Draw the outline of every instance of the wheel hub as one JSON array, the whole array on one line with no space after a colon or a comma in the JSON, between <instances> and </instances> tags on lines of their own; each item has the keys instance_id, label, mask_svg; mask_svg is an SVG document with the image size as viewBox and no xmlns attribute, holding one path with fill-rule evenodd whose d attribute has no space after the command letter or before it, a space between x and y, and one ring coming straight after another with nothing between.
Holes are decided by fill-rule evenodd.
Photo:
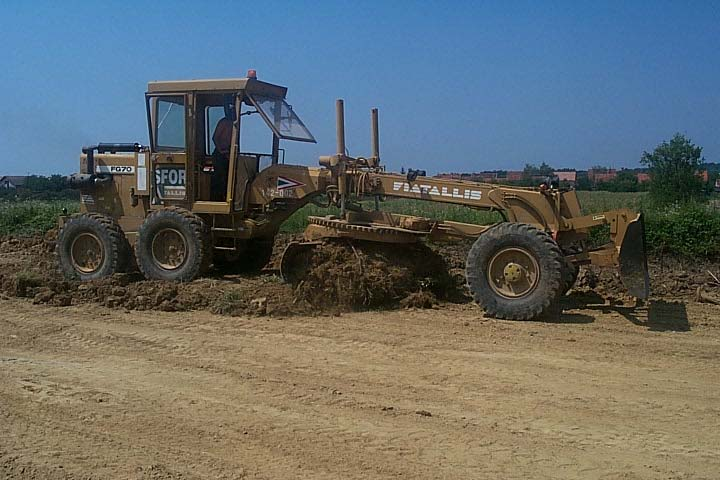
<instances>
[{"instance_id":1,"label":"wheel hub","mask_svg":"<svg viewBox=\"0 0 720 480\"><path fill-rule=\"evenodd\" d=\"M157 233L153 239L151 249L153 260L158 266L166 270L174 270L183 265L187 256L187 245L184 237L178 230L167 228Z\"/></svg>"},{"instance_id":2,"label":"wheel hub","mask_svg":"<svg viewBox=\"0 0 720 480\"><path fill-rule=\"evenodd\" d=\"M518 298L529 294L535 289L539 281L539 266L534 256L528 251L519 247L506 247L497 252L490 260L487 273L490 287L498 294L506 298Z\"/></svg>"},{"instance_id":3,"label":"wheel hub","mask_svg":"<svg viewBox=\"0 0 720 480\"><path fill-rule=\"evenodd\" d=\"M89 274L98 270L101 266L103 262L105 253L102 243L98 237L92 233L86 232L78 235L73 241L70 249L72 266L78 271L84 274Z\"/></svg>"},{"instance_id":4,"label":"wheel hub","mask_svg":"<svg viewBox=\"0 0 720 480\"><path fill-rule=\"evenodd\" d=\"M511 283L515 283L521 280L526 274L526 270L521 265L516 263L510 262L505 267L503 273L506 282Z\"/></svg>"}]
</instances>

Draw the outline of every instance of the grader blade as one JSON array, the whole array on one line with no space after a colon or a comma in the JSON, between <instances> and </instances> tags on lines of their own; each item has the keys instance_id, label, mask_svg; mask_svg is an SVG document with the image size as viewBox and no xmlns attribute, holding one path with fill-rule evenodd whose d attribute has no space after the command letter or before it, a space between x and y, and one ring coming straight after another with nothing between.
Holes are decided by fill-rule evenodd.
<instances>
[{"instance_id":1,"label":"grader blade","mask_svg":"<svg viewBox=\"0 0 720 480\"><path fill-rule=\"evenodd\" d=\"M301 281L308 267L312 250L323 242L317 241L311 241L309 242L290 242L285 249L280 260L280 270L281 278L286 282L295 285Z\"/></svg>"},{"instance_id":2,"label":"grader blade","mask_svg":"<svg viewBox=\"0 0 720 480\"><path fill-rule=\"evenodd\" d=\"M644 223L642 214L638 214L635 220L631 221L627 226L625 234L620 247L619 258L619 269L622 282L632 296L643 299L648 299L650 291L650 283L645 244L645 240Z\"/></svg>"}]
</instances>

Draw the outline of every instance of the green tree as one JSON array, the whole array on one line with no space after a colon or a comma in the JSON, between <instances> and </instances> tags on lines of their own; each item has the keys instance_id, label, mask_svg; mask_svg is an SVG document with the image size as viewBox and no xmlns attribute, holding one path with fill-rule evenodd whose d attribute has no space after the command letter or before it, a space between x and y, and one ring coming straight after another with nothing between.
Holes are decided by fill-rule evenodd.
<instances>
[{"instance_id":1,"label":"green tree","mask_svg":"<svg viewBox=\"0 0 720 480\"><path fill-rule=\"evenodd\" d=\"M587 175L578 175L577 178L576 184L575 186L576 190L582 190L589 191L593 189L593 187L592 183L588 177Z\"/></svg>"},{"instance_id":2,"label":"green tree","mask_svg":"<svg viewBox=\"0 0 720 480\"><path fill-rule=\"evenodd\" d=\"M526 178L530 178L534 176L548 176L553 174L554 168L544 162L539 166L532 164L526 164L522 174Z\"/></svg>"},{"instance_id":3,"label":"green tree","mask_svg":"<svg viewBox=\"0 0 720 480\"><path fill-rule=\"evenodd\" d=\"M656 147L652 153L645 151L642 156L641 163L649 167L651 181L649 190L652 198L659 203L665 203L682 202L694 199L700 199L703 195L703 182L696 174L704 161L702 157L702 148L693 144L689 139L677 132L669 142L664 142Z\"/></svg>"},{"instance_id":4,"label":"green tree","mask_svg":"<svg viewBox=\"0 0 720 480\"><path fill-rule=\"evenodd\" d=\"M603 190L614 192L635 192L639 191L639 184L636 173L630 170L620 170L615 178L607 182L603 182L601 185Z\"/></svg>"},{"instance_id":5,"label":"green tree","mask_svg":"<svg viewBox=\"0 0 720 480\"><path fill-rule=\"evenodd\" d=\"M717 181L720 177L720 173L709 171L709 180L704 186L704 190L705 194L710 195L716 193L715 185Z\"/></svg>"}]
</instances>

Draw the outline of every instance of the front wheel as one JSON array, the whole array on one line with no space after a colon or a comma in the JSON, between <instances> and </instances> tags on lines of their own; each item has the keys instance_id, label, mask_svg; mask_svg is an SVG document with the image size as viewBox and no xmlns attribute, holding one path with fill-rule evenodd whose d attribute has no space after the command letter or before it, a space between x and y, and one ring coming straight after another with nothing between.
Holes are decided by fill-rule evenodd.
<instances>
[{"instance_id":1,"label":"front wheel","mask_svg":"<svg viewBox=\"0 0 720 480\"><path fill-rule=\"evenodd\" d=\"M474 299L491 316L504 319L521 320L530 320L543 314L557 301L564 286L563 273L565 259L557 243L545 232L528 224L510 223L502 223L483 233L475 242L468 255L466 265L466 278Z\"/></svg>"},{"instance_id":2,"label":"front wheel","mask_svg":"<svg viewBox=\"0 0 720 480\"><path fill-rule=\"evenodd\" d=\"M563 277L563 287L560 294L564 295L573 287L577 280L579 273L579 267L565 259L564 260L562 273Z\"/></svg>"},{"instance_id":3,"label":"front wheel","mask_svg":"<svg viewBox=\"0 0 720 480\"><path fill-rule=\"evenodd\" d=\"M211 258L212 242L205 222L198 216L184 209L177 207L169 207L151 213L140 227L135 247L135 254L138 267L146 278L151 279L174 281L189 281L206 271L209 266Z\"/></svg>"}]
</instances>

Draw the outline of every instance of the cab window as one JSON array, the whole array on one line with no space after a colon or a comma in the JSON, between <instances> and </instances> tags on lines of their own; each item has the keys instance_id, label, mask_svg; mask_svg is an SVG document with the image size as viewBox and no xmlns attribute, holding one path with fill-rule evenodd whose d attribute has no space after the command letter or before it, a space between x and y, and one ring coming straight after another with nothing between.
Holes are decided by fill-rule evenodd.
<instances>
[{"instance_id":1,"label":"cab window","mask_svg":"<svg viewBox=\"0 0 720 480\"><path fill-rule=\"evenodd\" d=\"M215 147L212 137L218 122L225 117L225 108L221 105L219 106L210 106L206 107L205 116L205 154L209 156L213 154Z\"/></svg>"},{"instance_id":2,"label":"cab window","mask_svg":"<svg viewBox=\"0 0 720 480\"><path fill-rule=\"evenodd\" d=\"M157 150L165 150L173 151L185 149L185 119L184 96L173 96L171 97L160 97L156 98L156 114L155 141Z\"/></svg>"}]
</instances>

